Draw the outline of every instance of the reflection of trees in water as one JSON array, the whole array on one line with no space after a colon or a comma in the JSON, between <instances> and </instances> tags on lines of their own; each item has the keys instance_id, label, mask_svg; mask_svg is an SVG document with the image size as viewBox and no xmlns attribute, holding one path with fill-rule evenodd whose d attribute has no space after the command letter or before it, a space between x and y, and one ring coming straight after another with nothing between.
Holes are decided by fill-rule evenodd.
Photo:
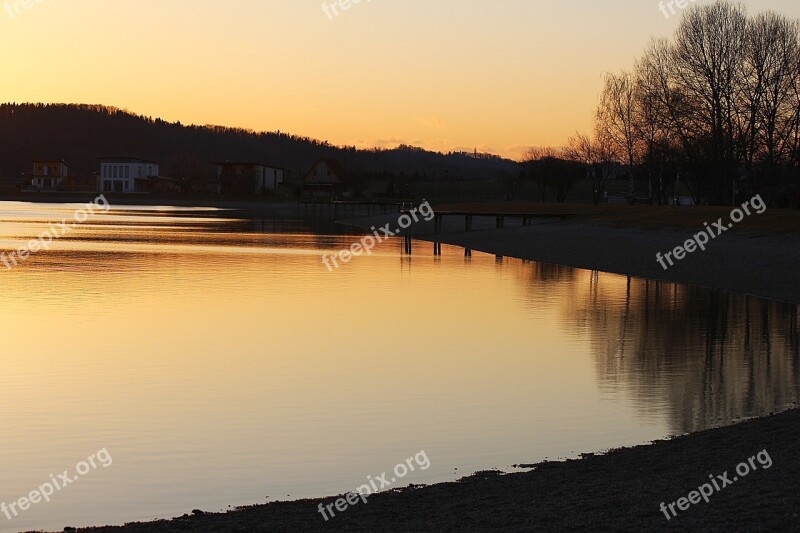
<instances>
[{"instance_id":1,"label":"reflection of trees in water","mask_svg":"<svg viewBox=\"0 0 800 533\"><path fill-rule=\"evenodd\" d=\"M688 432L730 422L738 418L769 413L797 400L800 389L800 324L798 306L689 286L573 270L570 275L561 267L527 264L521 270L529 287L537 293L552 297L555 291L567 330L589 335L601 388L612 391L624 391L631 395L638 410L645 415L657 415L667 410L673 432Z\"/></svg>"},{"instance_id":2,"label":"reflection of trees in water","mask_svg":"<svg viewBox=\"0 0 800 533\"><path fill-rule=\"evenodd\" d=\"M551 287L550 283L554 282L571 284L576 279L579 272L576 268L546 263L540 263L527 261L523 261L523 268L519 272L525 273L526 279L538 289L544 289ZM530 271L530 276L527 275Z\"/></svg>"}]
</instances>

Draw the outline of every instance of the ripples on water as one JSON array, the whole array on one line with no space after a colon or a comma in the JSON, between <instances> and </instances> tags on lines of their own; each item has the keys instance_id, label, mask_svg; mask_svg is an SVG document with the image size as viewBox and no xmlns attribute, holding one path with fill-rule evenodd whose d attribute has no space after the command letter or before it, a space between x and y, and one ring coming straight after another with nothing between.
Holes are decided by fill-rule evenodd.
<instances>
[{"instance_id":1,"label":"ripples on water","mask_svg":"<svg viewBox=\"0 0 800 533\"><path fill-rule=\"evenodd\" d=\"M328 223L276 219L238 220L225 211L133 207L97 216L12 270L0 269L0 327L2 332L0 408L4 429L0 434L0 501L12 502L104 446L114 457L112 467L96 471L8 523L0 519L0 529L55 528L174 516L198 508L214 511L233 505L341 493L425 449L432 467L406 477L408 484L446 481L472 471L629 445L775 411L798 401L798 306L685 286L476 254L466 259L461 249L445 247L442 258L433 258L429 243L416 243L410 257L397 239L329 274L320 255L348 247L356 237L337 233ZM76 207L2 203L0 207L0 246L8 252L44 231L50 222L71 216Z\"/></svg>"}]
</instances>

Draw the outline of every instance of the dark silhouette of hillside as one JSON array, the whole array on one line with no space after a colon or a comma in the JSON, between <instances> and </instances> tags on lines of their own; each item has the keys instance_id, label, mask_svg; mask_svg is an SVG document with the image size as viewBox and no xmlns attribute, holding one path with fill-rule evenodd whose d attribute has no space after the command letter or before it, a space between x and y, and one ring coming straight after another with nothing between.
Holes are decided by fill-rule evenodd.
<instances>
[{"instance_id":1,"label":"dark silhouette of hillside","mask_svg":"<svg viewBox=\"0 0 800 533\"><path fill-rule=\"evenodd\" d=\"M74 172L90 174L99 170L98 158L112 155L135 156L155 161L161 165L162 174L193 181L203 181L214 171L210 162L227 160L262 161L287 169L289 180L299 180L320 157L336 158L354 177L362 176L401 177L405 180L493 179L502 174L520 172L516 162L493 156L460 153L442 154L406 146L390 150L358 150L354 147L336 147L327 142L280 132L260 132L217 126L187 126L133 114L128 111L101 105L45 104L1 104L0 109L0 175L8 179L30 171L31 161L37 159L65 159Z\"/></svg>"}]
</instances>

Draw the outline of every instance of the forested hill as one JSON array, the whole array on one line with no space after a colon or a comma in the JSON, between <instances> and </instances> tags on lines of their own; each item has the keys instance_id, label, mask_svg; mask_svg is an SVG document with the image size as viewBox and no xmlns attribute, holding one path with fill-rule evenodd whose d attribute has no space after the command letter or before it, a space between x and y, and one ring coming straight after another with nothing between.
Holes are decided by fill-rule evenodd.
<instances>
[{"instance_id":1,"label":"forested hill","mask_svg":"<svg viewBox=\"0 0 800 533\"><path fill-rule=\"evenodd\" d=\"M350 172L357 174L377 174L415 176L421 179L474 178L494 178L519 173L519 167L512 161L493 156L475 157L462 154L442 154L404 146L390 150L357 150L353 147L337 147L325 142L278 132L259 132L215 126L189 126L132 114L127 111L100 105L44 104L1 104L0 109L0 173L4 176L16 176L29 170L31 161L38 159L65 159L76 172L92 172L98 169L98 158L105 156L133 156L153 160L162 165L162 174L167 174L173 162L189 159L206 164L216 161L232 160L265 162L287 169L293 179L302 176L319 157L335 157Z\"/></svg>"}]
</instances>

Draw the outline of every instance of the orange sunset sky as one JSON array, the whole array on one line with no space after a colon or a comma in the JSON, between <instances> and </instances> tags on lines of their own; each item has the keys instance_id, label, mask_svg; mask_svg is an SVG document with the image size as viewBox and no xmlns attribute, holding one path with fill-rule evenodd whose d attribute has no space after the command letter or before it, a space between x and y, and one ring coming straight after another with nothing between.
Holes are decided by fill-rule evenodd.
<instances>
[{"instance_id":1,"label":"orange sunset sky","mask_svg":"<svg viewBox=\"0 0 800 533\"><path fill-rule=\"evenodd\" d=\"M560 145L577 130L588 130L604 72L630 67L652 37L669 36L677 25L681 11L667 19L655 0L363 0L346 10L330 8L334 0L43 0L26 7L16 0L0 0L0 59L4 68L0 84L0 100L11 102L56 102L106 104L165 120L287 132L359 147L393 147L403 142L435 150L481 150L516 158L530 145ZM751 13L767 9L800 18L798 0L743 1Z\"/></svg>"}]
</instances>

